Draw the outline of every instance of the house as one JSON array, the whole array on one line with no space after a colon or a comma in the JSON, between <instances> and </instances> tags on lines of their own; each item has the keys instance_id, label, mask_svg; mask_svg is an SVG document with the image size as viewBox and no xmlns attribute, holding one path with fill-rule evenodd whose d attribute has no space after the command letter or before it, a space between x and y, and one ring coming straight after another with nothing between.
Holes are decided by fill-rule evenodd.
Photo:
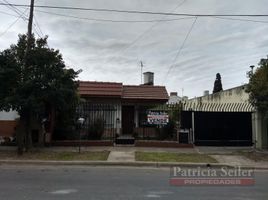
<instances>
[{"instance_id":1,"label":"house","mask_svg":"<svg viewBox=\"0 0 268 200\"><path fill-rule=\"evenodd\" d=\"M165 105L168 100L168 94L164 86L155 86L153 83L153 72L145 72L144 77L145 83L141 85L123 85L122 83L110 82L79 81L79 85L78 92L82 99L82 101L77 108L77 115L85 119L82 132L83 139L110 139L114 140L116 136L123 135L133 136L135 134L138 136L145 133L153 137L157 135L155 128L149 127L145 128L141 128L147 121L148 109L160 105ZM14 136L15 132L16 123L15 119L19 117L16 112L1 112L0 119L0 136L5 136L9 137ZM46 142L51 141L51 134L46 132ZM39 141L45 137L40 136L35 140ZM36 135L40 134L35 131Z\"/></svg>"},{"instance_id":2,"label":"house","mask_svg":"<svg viewBox=\"0 0 268 200\"><path fill-rule=\"evenodd\" d=\"M151 108L160 105L166 104L169 98L165 86L156 86L151 82L145 82L145 84L139 85L125 85L121 83L109 82L80 81L78 91L83 101L78 107L77 111L81 117L85 118L84 130L82 131L84 136L89 135L88 137L94 137L98 138L97 130L93 130L95 125L97 128L99 122L99 129L103 129L101 139L108 139L121 135L133 136L134 134L141 135L144 131L149 132L151 136L156 134L151 127L146 129L142 128L143 124L147 122L147 111ZM100 127L102 123L104 127Z\"/></svg>"},{"instance_id":3,"label":"house","mask_svg":"<svg viewBox=\"0 0 268 200\"><path fill-rule=\"evenodd\" d=\"M0 112L0 144L2 140L4 143L4 138L9 138L10 140L14 137L16 125L17 124L16 119L19 118L17 112L13 111L7 112L4 111Z\"/></svg>"},{"instance_id":4,"label":"house","mask_svg":"<svg viewBox=\"0 0 268 200\"><path fill-rule=\"evenodd\" d=\"M178 104L183 101L183 102L188 100L188 97L187 96L183 96L183 97L178 96L178 93L176 92L170 92L168 103L169 104Z\"/></svg>"},{"instance_id":5,"label":"house","mask_svg":"<svg viewBox=\"0 0 268 200\"><path fill-rule=\"evenodd\" d=\"M253 145L257 148L267 148L268 139L267 138L267 123L265 123L264 119L261 115L249 102L249 95L246 91L246 85L241 85L243 86L236 87L212 94L210 94L206 91L203 96L191 99L184 103L183 110L184 110L182 118L182 128L191 129L193 133L194 143L197 145L231 146L249 146Z\"/></svg>"}]
</instances>

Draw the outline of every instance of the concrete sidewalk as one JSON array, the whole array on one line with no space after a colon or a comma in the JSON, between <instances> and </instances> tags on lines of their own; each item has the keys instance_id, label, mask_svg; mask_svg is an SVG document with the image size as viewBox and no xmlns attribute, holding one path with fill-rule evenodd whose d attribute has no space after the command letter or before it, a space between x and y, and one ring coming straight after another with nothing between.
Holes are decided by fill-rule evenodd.
<instances>
[{"instance_id":1,"label":"concrete sidewalk","mask_svg":"<svg viewBox=\"0 0 268 200\"><path fill-rule=\"evenodd\" d=\"M111 151L110 153L107 161L110 162L135 162L135 151Z\"/></svg>"},{"instance_id":2,"label":"concrete sidewalk","mask_svg":"<svg viewBox=\"0 0 268 200\"><path fill-rule=\"evenodd\" d=\"M111 151L128 152L138 151L153 152L164 152L185 153L196 153L216 155L228 155L243 151L248 152L253 150L253 148L251 147L222 147L200 146L196 146L193 148L170 148L148 147L143 147L125 146L121 145L123 146L93 146L81 147L82 152L83 151L108 151L113 152ZM51 147L35 148L38 150L48 152L74 152L78 151L78 147L77 146L65 147L58 147L55 146ZM15 151L18 147L4 146L0 146L0 151ZM268 151L261 151L261 153L268 153Z\"/></svg>"},{"instance_id":3,"label":"concrete sidewalk","mask_svg":"<svg viewBox=\"0 0 268 200\"><path fill-rule=\"evenodd\" d=\"M184 163L162 162L145 162L135 161L135 151L150 152L159 152L182 153L191 153L208 154L219 162L211 165L216 166L241 166L246 168L267 169L268 171L268 161L259 161L257 162L236 153L242 151L249 152L253 150L251 147L206 147L184 148L161 148L139 147L125 146L117 147L81 147L82 152L110 151L110 153L107 161L58 161L24 160L1 160L0 164L30 164L67 165L96 165L119 166L149 166L153 167L168 166L206 166L208 163ZM38 150L48 152L78 152L78 147L46 147ZM17 147L0 147L0 151L15 151Z\"/></svg>"},{"instance_id":4,"label":"concrete sidewalk","mask_svg":"<svg viewBox=\"0 0 268 200\"><path fill-rule=\"evenodd\" d=\"M249 152L254 150L253 147L228 147L222 146L224 147L205 146L195 146L195 150L199 153L210 154L216 154L220 155L233 154L239 152Z\"/></svg>"}]
</instances>

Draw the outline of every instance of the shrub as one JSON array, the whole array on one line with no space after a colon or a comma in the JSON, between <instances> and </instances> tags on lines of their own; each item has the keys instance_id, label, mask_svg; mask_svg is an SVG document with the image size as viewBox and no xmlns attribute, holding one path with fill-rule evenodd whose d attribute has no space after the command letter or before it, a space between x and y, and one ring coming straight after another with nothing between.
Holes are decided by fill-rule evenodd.
<instances>
[{"instance_id":1,"label":"shrub","mask_svg":"<svg viewBox=\"0 0 268 200\"><path fill-rule=\"evenodd\" d=\"M104 132L104 120L101 118L96 119L89 127L88 130L88 139L98 140L101 139Z\"/></svg>"}]
</instances>

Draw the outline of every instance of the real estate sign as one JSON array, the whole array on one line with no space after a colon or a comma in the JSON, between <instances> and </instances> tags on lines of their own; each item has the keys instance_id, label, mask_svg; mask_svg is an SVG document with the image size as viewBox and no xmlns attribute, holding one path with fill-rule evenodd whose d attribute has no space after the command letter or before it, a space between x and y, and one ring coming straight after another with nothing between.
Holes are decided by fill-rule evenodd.
<instances>
[{"instance_id":1,"label":"real estate sign","mask_svg":"<svg viewBox=\"0 0 268 200\"><path fill-rule=\"evenodd\" d=\"M166 125L169 121L169 117L167 113L166 112L154 111L149 111L147 115L147 121L149 124L162 125Z\"/></svg>"}]
</instances>

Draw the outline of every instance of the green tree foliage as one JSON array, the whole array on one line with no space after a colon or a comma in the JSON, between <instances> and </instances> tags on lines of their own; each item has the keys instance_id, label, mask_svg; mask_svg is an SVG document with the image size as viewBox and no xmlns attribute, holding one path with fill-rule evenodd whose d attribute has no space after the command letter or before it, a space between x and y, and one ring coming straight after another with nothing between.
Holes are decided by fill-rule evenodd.
<instances>
[{"instance_id":1,"label":"green tree foliage","mask_svg":"<svg viewBox=\"0 0 268 200\"><path fill-rule=\"evenodd\" d=\"M8 111L12 109L17 111L20 116L20 125L22 126L20 136L22 136L17 138L19 143L19 152L25 147L29 147L31 135L31 124L33 121L40 124L43 118L50 118L52 125L56 114L62 111L67 110L71 107L74 108L79 99L77 93L77 83L74 79L78 76L79 72L72 69L67 69L59 51L48 47L47 42L47 37L38 39L32 38L28 56L25 58L27 39L26 35L19 35L18 43L5 50L0 53L0 110L4 110Z\"/></svg>"},{"instance_id":2,"label":"green tree foliage","mask_svg":"<svg viewBox=\"0 0 268 200\"><path fill-rule=\"evenodd\" d=\"M247 92L249 92L251 104L255 106L260 111L267 115L268 113L268 58L264 59L260 59L259 66L253 74L253 70L248 73L250 80L247 88Z\"/></svg>"},{"instance_id":3,"label":"green tree foliage","mask_svg":"<svg viewBox=\"0 0 268 200\"><path fill-rule=\"evenodd\" d=\"M221 81L221 77L220 73L217 73L216 75L216 79L214 83L213 93L219 92L223 90Z\"/></svg>"}]
</instances>

